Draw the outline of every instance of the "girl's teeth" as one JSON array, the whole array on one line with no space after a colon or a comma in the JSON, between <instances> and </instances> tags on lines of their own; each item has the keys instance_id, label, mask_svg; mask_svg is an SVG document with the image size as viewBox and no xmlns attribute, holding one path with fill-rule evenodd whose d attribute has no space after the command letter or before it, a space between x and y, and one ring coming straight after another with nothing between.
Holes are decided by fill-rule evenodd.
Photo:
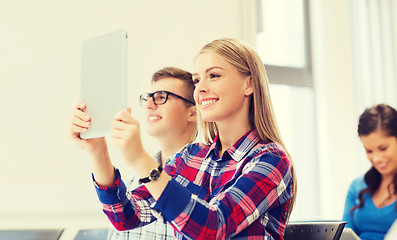
<instances>
[{"instance_id":1,"label":"girl's teeth","mask_svg":"<svg viewBox=\"0 0 397 240\"><path fill-rule=\"evenodd\" d=\"M202 102L202 106L206 106L215 102L217 101L213 99L211 100L206 100Z\"/></svg>"},{"instance_id":2,"label":"girl's teeth","mask_svg":"<svg viewBox=\"0 0 397 240\"><path fill-rule=\"evenodd\" d=\"M149 117L149 121L157 120L161 118L157 116L155 117Z\"/></svg>"}]
</instances>

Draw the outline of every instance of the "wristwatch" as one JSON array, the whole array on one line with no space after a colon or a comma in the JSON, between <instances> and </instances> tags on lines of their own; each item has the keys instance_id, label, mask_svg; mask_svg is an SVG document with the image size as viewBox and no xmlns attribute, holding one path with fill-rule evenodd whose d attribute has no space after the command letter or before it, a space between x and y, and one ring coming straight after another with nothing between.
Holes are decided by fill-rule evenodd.
<instances>
[{"instance_id":1,"label":"wristwatch","mask_svg":"<svg viewBox=\"0 0 397 240\"><path fill-rule=\"evenodd\" d=\"M158 180L163 169L161 165L158 165L160 166L156 169L151 170L148 177L142 178L138 180L139 184L146 183L153 181Z\"/></svg>"}]
</instances>

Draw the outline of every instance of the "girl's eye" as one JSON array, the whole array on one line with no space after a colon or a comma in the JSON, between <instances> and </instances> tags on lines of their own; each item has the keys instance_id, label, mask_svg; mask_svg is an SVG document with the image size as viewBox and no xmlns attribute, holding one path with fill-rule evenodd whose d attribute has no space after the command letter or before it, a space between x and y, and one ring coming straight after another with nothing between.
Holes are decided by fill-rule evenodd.
<instances>
[{"instance_id":1,"label":"girl's eye","mask_svg":"<svg viewBox=\"0 0 397 240\"><path fill-rule=\"evenodd\" d=\"M371 154L372 152L372 150L367 150L366 152L367 154Z\"/></svg>"},{"instance_id":2,"label":"girl's eye","mask_svg":"<svg viewBox=\"0 0 397 240\"><path fill-rule=\"evenodd\" d=\"M381 147L380 150L383 151L387 150L387 147Z\"/></svg>"},{"instance_id":3,"label":"girl's eye","mask_svg":"<svg viewBox=\"0 0 397 240\"><path fill-rule=\"evenodd\" d=\"M193 83L194 85L198 84L199 80L200 79L195 78L197 79L193 79Z\"/></svg>"},{"instance_id":4,"label":"girl's eye","mask_svg":"<svg viewBox=\"0 0 397 240\"><path fill-rule=\"evenodd\" d=\"M218 78L219 76L219 75L212 73L210 74L210 78Z\"/></svg>"}]
</instances>

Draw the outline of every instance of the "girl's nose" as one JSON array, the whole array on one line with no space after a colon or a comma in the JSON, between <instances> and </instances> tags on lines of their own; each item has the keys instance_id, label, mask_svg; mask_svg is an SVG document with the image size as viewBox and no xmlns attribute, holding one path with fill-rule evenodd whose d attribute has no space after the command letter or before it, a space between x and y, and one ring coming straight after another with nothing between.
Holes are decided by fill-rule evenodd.
<instances>
[{"instance_id":1,"label":"girl's nose","mask_svg":"<svg viewBox=\"0 0 397 240\"><path fill-rule=\"evenodd\" d=\"M200 92L207 92L208 89L206 88L208 88L207 83L205 80L200 80L196 85L196 87L195 85L197 91Z\"/></svg>"}]
</instances>

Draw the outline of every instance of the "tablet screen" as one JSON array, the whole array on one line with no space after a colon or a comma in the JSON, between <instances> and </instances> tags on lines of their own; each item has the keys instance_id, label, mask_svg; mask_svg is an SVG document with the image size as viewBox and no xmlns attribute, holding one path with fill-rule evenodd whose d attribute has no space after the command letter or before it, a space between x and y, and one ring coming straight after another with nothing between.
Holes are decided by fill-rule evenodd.
<instances>
[{"instance_id":1,"label":"tablet screen","mask_svg":"<svg viewBox=\"0 0 397 240\"><path fill-rule=\"evenodd\" d=\"M127 32L125 29L110 33L89 39L83 42L81 50L81 101L87 105L85 112L91 116L91 125L86 132L80 134L80 137L84 139L102 137L106 136L110 131L112 122L118 112L127 108L127 43L128 39Z\"/></svg>"}]
</instances>

